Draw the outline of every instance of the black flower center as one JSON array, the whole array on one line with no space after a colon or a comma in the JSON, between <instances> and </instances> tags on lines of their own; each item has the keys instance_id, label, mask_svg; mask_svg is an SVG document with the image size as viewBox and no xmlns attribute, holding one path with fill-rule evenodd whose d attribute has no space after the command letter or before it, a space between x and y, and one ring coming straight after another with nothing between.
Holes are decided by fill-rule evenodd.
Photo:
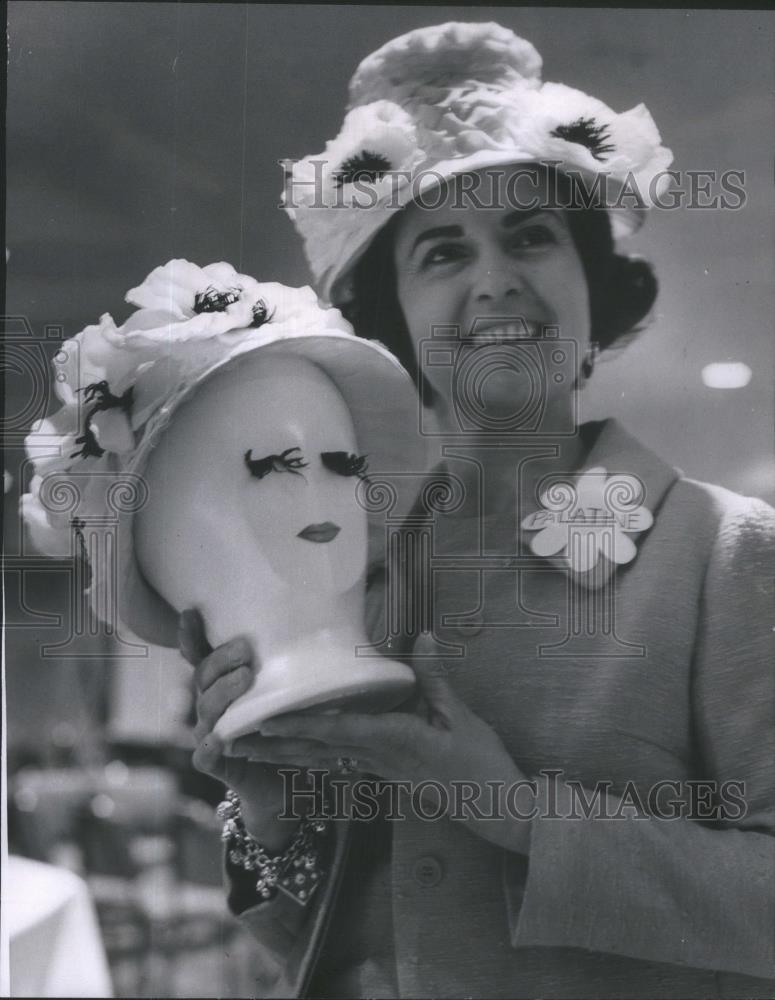
<instances>
[{"instance_id":1,"label":"black flower center","mask_svg":"<svg viewBox=\"0 0 775 1000\"><path fill-rule=\"evenodd\" d=\"M271 318L269 312L267 305L263 299L258 299L252 309L252 314L253 318L250 325L257 328L261 326Z\"/></svg>"},{"instance_id":2,"label":"black flower center","mask_svg":"<svg viewBox=\"0 0 775 1000\"><path fill-rule=\"evenodd\" d=\"M552 131L551 135L568 141L582 145L589 149L596 159L602 159L604 155L613 152L616 148L609 142L610 138L607 126L596 124L595 119L581 117L566 125L559 125Z\"/></svg>"},{"instance_id":3,"label":"black flower center","mask_svg":"<svg viewBox=\"0 0 775 1000\"><path fill-rule=\"evenodd\" d=\"M382 178L386 173L392 169L390 162L384 155L364 149L359 153L346 159L334 173L335 183L339 187L357 180L363 180L373 183Z\"/></svg>"},{"instance_id":4,"label":"black flower center","mask_svg":"<svg viewBox=\"0 0 775 1000\"><path fill-rule=\"evenodd\" d=\"M114 395L110 390L109 383L103 380L97 383L92 383L87 386L76 390L84 393L85 402L94 404L89 410L85 417L82 435L75 439L75 443L81 445L80 449L71 454L71 458L80 457L84 458L93 457L99 458L104 454L104 450L99 444L91 427L91 419L96 413L113 409L119 409L128 416L131 410L133 399L133 387L131 386L119 397Z\"/></svg>"},{"instance_id":5,"label":"black flower center","mask_svg":"<svg viewBox=\"0 0 775 1000\"><path fill-rule=\"evenodd\" d=\"M195 294L193 311L197 314L225 311L228 306L239 300L241 289L237 288L232 288L225 291L219 291L210 285L204 292Z\"/></svg>"}]
</instances>

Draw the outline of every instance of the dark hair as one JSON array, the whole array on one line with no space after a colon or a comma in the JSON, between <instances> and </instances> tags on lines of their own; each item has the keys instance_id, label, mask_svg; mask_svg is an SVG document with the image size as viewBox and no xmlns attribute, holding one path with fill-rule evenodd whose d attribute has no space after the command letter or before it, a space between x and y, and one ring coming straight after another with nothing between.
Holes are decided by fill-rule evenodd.
<instances>
[{"instance_id":1,"label":"dark hair","mask_svg":"<svg viewBox=\"0 0 775 1000\"><path fill-rule=\"evenodd\" d=\"M641 329L639 325L653 306L659 288L651 264L635 256L618 254L615 250L608 210L601 207L566 208L569 228L584 269L589 294L591 338L601 351L630 340ZM340 307L360 336L378 340L392 350L417 382L418 369L414 347L397 295L397 280L393 255L394 235L400 216L400 211L378 234L355 268L353 279L353 299Z\"/></svg>"}]
</instances>

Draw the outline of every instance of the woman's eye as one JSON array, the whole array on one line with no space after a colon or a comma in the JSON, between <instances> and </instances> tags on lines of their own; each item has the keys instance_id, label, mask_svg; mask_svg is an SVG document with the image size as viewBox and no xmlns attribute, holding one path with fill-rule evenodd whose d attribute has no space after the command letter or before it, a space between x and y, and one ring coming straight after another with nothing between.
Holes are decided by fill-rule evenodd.
<instances>
[{"instance_id":1,"label":"woman's eye","mask_svg":"<svg viewBox=\"0 0 775 1000\"><path fill-rule=\"evenodd\" d=\"M541 225L537 225L524 228L514 234L510 242L515 249L529 249L538 248L558 242L555 235L549 227Z\"/></svg>"},{"instance_id":2,"label":"woman's eye","mask_svg":"<svg viewBox=\"0 0 775 1000\"><path fill-rule=\"evenodd\" d=\"M321 459L324 467L341 476L354 476L363 477L368 469L367 456L363 455L359 456L345 451L336 451L321 453Z\"/></svg>"},{"instance_id":3,"label":"woman's eye","mask_svg":"<svg viewBox=\"0 0 775 1000\"><path fill-rule=\"evenodd\" d=\"M465 248L459 244L440 244L431 248L427 253L423 259L423 266L429 266L456 262L463 259L465 255Z\"/></svg>"}]
</instances>

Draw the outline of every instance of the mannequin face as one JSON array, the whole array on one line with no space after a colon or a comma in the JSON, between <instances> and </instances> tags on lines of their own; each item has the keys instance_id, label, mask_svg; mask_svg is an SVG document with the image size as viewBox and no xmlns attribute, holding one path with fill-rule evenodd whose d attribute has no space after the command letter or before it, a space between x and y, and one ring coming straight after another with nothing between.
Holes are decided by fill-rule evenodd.
<instances>
[{"instance_id":1,"label":"mannequin face","mask_svg":"<svg viewBox=\"0 0 775 1000\"><path fill-rule=\"evenodd\" d=\"M334 383L315 364L303 359L270 355L263 351L240 358L205 382L186 403L181 405L145 468L150 502L135 516L135 543L138 560L148 580L175 608L197 599L196 586L209 595L217 587L225 601L263 607L274 604L290 615L304 615L304 603L347 591L357 583L366 568L367 518L355 500L359 452L349 411Z\"/></svg>"}]
</instances>

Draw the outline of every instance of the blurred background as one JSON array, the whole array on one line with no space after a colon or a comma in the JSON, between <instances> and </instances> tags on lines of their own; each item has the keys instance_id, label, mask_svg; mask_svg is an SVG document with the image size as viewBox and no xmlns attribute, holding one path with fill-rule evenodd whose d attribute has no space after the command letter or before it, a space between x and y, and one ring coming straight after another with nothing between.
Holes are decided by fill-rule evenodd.
<instances>
[{"instance_id":1,"label":"blurred background","mask_svg":"<svg viewBox=\"0 0 775 1000\"><path fill-rule=\"evenodd\" d=\"M318 152L340 129L348 78L359 60L397 33L446 20L496 20L532 41L544 57L544 78L576 86L621 111L643 101L652 113L680 171L743 171L746 202L737 212L706 208L654 212L645 229L626 248L653 261L662 286L652 324L631 347L600 364L582 397L585 418L616 415L648 445L692 476L773 501L773 206L771 194L771 138L775 132L773 16L767 11L669 11L516 7L24 2L9 3L7 150L7 304L3 347L8 380L5 419L6 680L10 847L13 853L81 877L62 888L86 885L97 916L112 991L125 996L237 996L251 993L251 944L226 913L220 886L220 844L212 810L221 788L190 769L192 706L189 669L176 655L132 645L132 637L73 633L82 604L79 576L70 563L36 559L26 547L15 511L30 474L23 457L23 438L33 420L54 409L47 366L59 343L108 310L119 323L129 314L122 296L155 266L177 256L205 264L222 259L262 279L303 285L310 280L299 239L278 204L283 178L278 159Z\"/></svg>"}]
</instances>

